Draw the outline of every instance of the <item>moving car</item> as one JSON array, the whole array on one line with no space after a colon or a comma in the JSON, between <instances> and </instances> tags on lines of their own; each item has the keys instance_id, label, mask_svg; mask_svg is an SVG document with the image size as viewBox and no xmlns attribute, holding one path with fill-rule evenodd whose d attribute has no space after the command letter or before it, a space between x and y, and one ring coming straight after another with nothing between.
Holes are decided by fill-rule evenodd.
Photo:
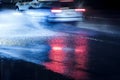
<instances>
[{"instance_id":1,"label":"moving car","mask_svg":"<svg viewBox=\"0 0 120 80\"><path fill-rule=\"evenodd\" d=\"M63 22L78 21L82 21L84 17L84 12L87 10L84 8L81 7L83 6L78 7L78 5L74 2L71 1L71 2L66 1L68 2L64 2L62 1L64 0L60 0L63 2L59 2L58 5L60 6L54 7L51 8L51 13L48 17L48 21L53 22Z\"/></svg>"},{"instance_id":2,"label":"moving car","mask_svg":"<svg viewBox=\"0 0 120 80\"><path fill-rule=\"evenodd\" d=\"M48 21L57 21L55 22L60 21L62 22L63 21L69 22L67 21L81 21L83 18L84 17L83 14L85 11L85 9L77 8L63 7L61 8L55 8L51 9L51 15L48 16Z\"/></svg>"},{"instance_id":3,"label":"moving car","mask_svg":"<svg viewBox=\"0 0 120 80\"><path fill-rule=\"evenodd\" d=\"M72 2L65 2L51 1L38 1L37 3L39 4L34 4L33 2L29 2L27 6L27 2L26 5L26 10L25 12L29 13L27 14L32 13L32 16L36 15L35 16L43 13L43 14L45 13L46 20L49 22L65 22L78 21L82 21L84 17L83 15L86 10L87 9L85 9L81 7L80 8L74 5L76 5L76 4ZM21 8L23 7L19 7L19 10L23 10ZM46 12L44 12L45 10ZM47 12L47 15L46 13Z\"/></svg>"},{"instance_id":4,"label":"moving car","mask_svg":"<svg viewBox=\"0 0 120 80\"><path fill-rule=\"evenodd\" d=\"M15 6L16 6L17 10L22 11L28 10L28 9L32 7L35 8L39 8L41 5L38 1L34 0L36 1L32 0L20 0L22 1L18 1Z\"/></svg>"}]
</instances>

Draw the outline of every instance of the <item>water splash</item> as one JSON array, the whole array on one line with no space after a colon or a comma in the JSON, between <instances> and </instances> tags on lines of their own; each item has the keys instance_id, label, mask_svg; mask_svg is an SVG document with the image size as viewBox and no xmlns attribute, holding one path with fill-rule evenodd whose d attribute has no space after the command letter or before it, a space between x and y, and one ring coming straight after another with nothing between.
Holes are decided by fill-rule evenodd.
<instances>
[{"instance_id":1,"label":"water splash","mask_svg":"<svg viewBox=\"0 0 120 80\"><path fill-rule=\"evenodd\" d=\"M38 23L39 22L34 21L29 17L27 16L23 13L15 11L10 10L0 11L0 56L2 57L16 59L20 59L31 62L36 63L38 64L47 60L48 60L47 56L50 48L44 41L42 43L43 37L55 36L58 36L58 33L56 32L51 31L47 29L45 29L43 25Z\"/></svg>"},{"instance_id":2,"label":"water splash","mask_svg":"<svg viewBox=\"0 0 120 80\"><path fill-rule=\"evenodd\" d=\"M40 24L32 19L29 15L29 17L24 13L13 11L4 11L0 13L0 37L14 37L18 36L18 37L22 36L23 38L23 36L27 37L34 36L53 36L54 34L54 37L57 33L58 32L54 32L44 28L45 26L41 24Z\"/></svg>"},{"instance_id":3,"label":"water splash","mask_svg":"<svg viewBox=\"0 0 120 80\"><path fill-rule=\"evenodd\" d=\"M47 45L41 45L37 46L36 44L36 46L29 48L23 47L19 47L13 46L15 47L8 46L10 47L6 46L1 46L0 49L0 56L5 58L20 59L25 61L32 62L38 64L39 64L47 60L49 60L47 56L49 51L49 46Z\"/></svg>"}]
</instances>

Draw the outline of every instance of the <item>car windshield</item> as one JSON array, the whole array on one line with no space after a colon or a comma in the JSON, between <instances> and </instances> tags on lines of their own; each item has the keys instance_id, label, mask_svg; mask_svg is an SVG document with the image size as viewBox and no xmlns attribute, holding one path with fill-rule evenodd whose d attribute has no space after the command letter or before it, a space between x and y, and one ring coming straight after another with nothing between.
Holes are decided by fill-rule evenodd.
<instances>
[{"instance_id":1,"label":"car windshield","mask_svg":"<svg viewBox=\"0 0 120 80\"><path fill-rule=\"evenodd\" d=\"M39 2L39 3L41 7L39 8L58 8L65 7L74 8L75 6L73 2L69 2L68 4L68 2L64 2L52 1L53 2L49 1L43 1Z\"/></svg>"},{"instance_id":2,"label":"car windshield","mask_svg":"<svg viewBox=\"0 0 120 80\"><path fill-rule=\"evenodd\" d=\"M57 2L49 2L45 1L47 2L38 2L40 3L42 8L49 8L56 7L60 7L60 4Z\"/></svg>"}]
</instances>

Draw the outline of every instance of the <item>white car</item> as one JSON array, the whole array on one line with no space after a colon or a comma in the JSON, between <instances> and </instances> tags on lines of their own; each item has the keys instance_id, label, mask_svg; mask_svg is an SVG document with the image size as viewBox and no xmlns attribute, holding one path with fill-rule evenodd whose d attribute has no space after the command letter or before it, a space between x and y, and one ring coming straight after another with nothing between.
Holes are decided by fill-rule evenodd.
<instances>
[{"instance_id":1,"label":"white car","mask_svg":"<svg viewBox=\"0 0 120 80\"><path fill-rule=\"evenodd\" d=\"M51 9L51 13L48 17L48 21L53 22L63 22L76 21L82 21L84 17L83 14L85 11L85 9L79 8L71 8L67 7L63 7L61 8L55 8Z\"/></svg>"},{"instance_id":2,"label":"white car","mask_svg":"<svg viewBox=\"0 0 120 80\"><path fill-rule=\"evenodd\" d=\"M22 11L29 10L27 9L34 8L38 8L42 5L37 1L26 1L28 2L22 1L18 1L20 2L17 2L15 6L17 7L17 10Z\"/></svg>"},{"instance_id":3,"label":"white car","mask_svg":"<svg viewBox=\"0 0 120 80\"><path fill-rule=\"evenodd\" d=\"M65 22L78 21L82 21L84 16L84 12L86 12L86 9L81 6L82 7L78 7L77 3L73 2L60 2L56 4L60 6L55 7L54 5L51 9L51 13L48 17L48 21L53 22Z\"/></svg>"},{"instance_id":4,"label":"white car","mask_svg":"<svg viewBox=\"0 0 120 80\"><path fill-rule=\"evenodd\" d=\"M15 4L17 5L15 5L17 10L21 11L28 10L30 6L30 2L24 2L20 1Z\"/></svg>"},{"instance_id":5,"label":"white car","mask_svg":"<svg viewBox=\"0 0 120 80\"><path fill-rule=\"evenodd\" d=\"M78 21L82 21L84 16L83 15L86 10L87 9L81 8L79 8L75 7L72 3L68 4L70 3L67 4L55 1L48 1L48 2L46 1L44 2L39 2L39 5L35 4L37 5L29 3L28 7L27 5L26 7L28 8L29 6L29 10L25 11L29 14L31 14L32 17L38 15L40 16L41 14L43 15L44 13L46 18L47 16L46 20L49 22L65 22ZM31 10L30 8L31 6L32 8Z\"/></svg>"}]
</instances>

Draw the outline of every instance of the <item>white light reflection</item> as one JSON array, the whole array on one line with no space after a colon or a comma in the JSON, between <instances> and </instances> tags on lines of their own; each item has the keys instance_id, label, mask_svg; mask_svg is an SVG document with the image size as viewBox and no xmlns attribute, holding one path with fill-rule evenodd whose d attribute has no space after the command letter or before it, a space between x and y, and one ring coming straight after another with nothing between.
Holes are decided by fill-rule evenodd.
<instances>
[{"instance_id":1,"label":"white light reflection","mask_svg":"<svg viewBox=\"0 0 120 80\"><path fill-rule=\"evenodd\" d=\"M38 36L52 36L57 34L57 33L44 28L44 25L39 24L37 21L33 20L32 19L30 16L27 16L23 13L18 12L14 11L10 11L6 12L8 11L4 11L0 13L0 37L18 37L16 36L20 37L24 37L22 36L26 37L30 37L35 36L33 37Z\"/></svg>"},{"instance_id":2,"label":"white light reflection","mask_svg":"<svg viewBox=\"0 0 120 80\"><path fill-rule=\"evenodd\" d=\"M23 14L25 13L21 13L14 11L3 11L1 12L0 13L0 56L11 57L16 59L20 59L31 62L36 63L40 63L40 62L45 60L47 59L46 54L47 56L47 52L49 48L49 46L47 45L38 44L36 40L33 40L36 38L40 40L43 39L41 38L47 36L47 37L52 36L56 36L60 35L56 32L54 32L44 28L44 25L40 24L35 21L34 21L29 17L25 15ZM30 48L28 48L28 45L32 47ZM29 41L31 40L32 42ZM34 47L33 45L34 43Z\"/></svg>"},{"instance_id":3,"label":"white light reflection","mask_svg":"<svg viewBox=\"0 0 120 80\"><path fill-rule=\"evenodd\" d=\"M98 31L98 32L104 32L112 35L112 34L118 34L119 37L120 32L119 32L119 26L116 26L116 25L111 25L111 23L108 23L110 20L106 20L106 22L104 21L104 23L101 23L101 21L103 21L104 20L104 18L100 20L97 20L97 19L99 19L99 18L96 18L96 19L93 18L94 19L90 18L91 19L91 22L82 22L77 24L77 27L79 27L79 28L83 28L83 29L89 29L89 30ZM95 21L96 20L96 21ZM93 21L93 22L92 22ZM108 21L108 22L107 21Z\"/></svg>"},{"instance_id":4,"label":"white light reflection","mask_svg":"<svg viewBox=\"0 0 120 80\"><path fill-rule=\"evenodd\" d=\"M19 47L13 46L15 47L7 46L1 46L0 49L0 54L1 52L0 56L2 57L16 59L21 59L26 61L31 62L38 64L42 63L43 62L48 59L46 55L49 54L46 52L50 49L49 48L47 45L43 45L37 46L36 44L36 46L29 48L23 47Z\"/></svg>"},{"instance_id":5,"label":"white light reflection","mask_svg":"<svg viewBox=\"0 0 120 80\"><path fill-rule=\"evenodd\" d=\"M21 16L23 14L20 12L13 12L12 14L17 16Z\"/></svg>"}]
</instances>

